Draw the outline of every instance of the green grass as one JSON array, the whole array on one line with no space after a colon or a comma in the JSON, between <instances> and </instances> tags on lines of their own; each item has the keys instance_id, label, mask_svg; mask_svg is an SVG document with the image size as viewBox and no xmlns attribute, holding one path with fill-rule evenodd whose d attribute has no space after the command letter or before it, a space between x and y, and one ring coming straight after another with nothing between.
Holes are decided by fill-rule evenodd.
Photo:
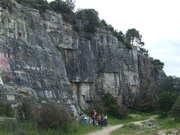
<instances>
[{"instance_id":1,"label":"green grass","mask_svg":"<svg viewBox=\"0 0 180 135\"><path fill-rule=\"evenodd\" d=\"M128 118L120 119L114 118L116 117L109 116L108 120L108 124L110 125L114 125L127 123L135 121L139 121L143 120L148 119L150 115L146 113L138 113L136 118L135 116L134 118L129 115Z\"/></svg>"},{"instance_id":2,"label":"green grass","mask_svg":"<svg viewBox=\"0 0 180 135\"><path fill-rule=\"evenodd\" d=\"M72 122L68 129L65 131L61 130L63 129L55 130L49 129L47 130L39 129L37 125L35 123L31 122L18 122L15 120L9 120L5 121L1 121L0 124L0 135L34 135L83 135L87 133L102 129L101 127L97 127L90 125L83 125L82 123L76 122Z\"/></svg>"},{"instance_id":3,"label":"green grass","mask_svg":"<svg viewBox=\"0 0 180 135\"><path fill-rule=\"evenodd\" d=\"M102 129L102 127L98 127L91 125L84 125L81 123L75 121L70 124L68 128L67 127L65 131L61 129L55 130L49 129L45 130L38 128L37 124L32 122L18 122L15 120L8 120L6 121L0 121L0 135L48 135L84 135L91 132ZM131 124L130 123L134 121L138 121L148 119L150 115L148 114L143 113L139 114L135 117L129 117L126 119L117 119L113 117L109 116L108 121L109 124L112 125L120 124L124 124L124 126L112 132L111 135L135 135L133 134L142 135L157 135L157 131L163 130L172 131L169 129L176 128L180 128L180 119L162 118L157 118L154 122L155 126L152 128L148 128L144 126L139 126Z\"/></svg>"},{"instance_id":4,"label":"green grass","mask_svg":"<svg viewBox=\"0 0 180 135\"><path fill-rule=\"evenodd\" d=\"M151 128L144 126L139 126L132 124L128 123L130 124L125 124L123 127L116 130L111 133L111 135L135 135L133 134L140 135L157 135L158 132L165 129L166 133L171 132L171 129L175 129L176 128L180 129L180 119L164 118L158 118L154 120L154 124L156 125Z\"/></svg>"}]
</instances>

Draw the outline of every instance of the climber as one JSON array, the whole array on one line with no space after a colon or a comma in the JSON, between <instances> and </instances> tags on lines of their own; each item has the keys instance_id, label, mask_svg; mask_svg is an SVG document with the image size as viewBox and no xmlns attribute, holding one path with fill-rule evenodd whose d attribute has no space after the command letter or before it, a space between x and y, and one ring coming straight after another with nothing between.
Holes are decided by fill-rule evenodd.
<instances>
[{"instance_id":1,"label":"climber","mask_svg":"<svg viewBox=\"0 0 180 135\"><path fill-rule=\"evenodd\" d=\"M21 36L22 38L22 34L23 34L21 30L19 33L20 38Z\"/></svg>"}]
</instances>

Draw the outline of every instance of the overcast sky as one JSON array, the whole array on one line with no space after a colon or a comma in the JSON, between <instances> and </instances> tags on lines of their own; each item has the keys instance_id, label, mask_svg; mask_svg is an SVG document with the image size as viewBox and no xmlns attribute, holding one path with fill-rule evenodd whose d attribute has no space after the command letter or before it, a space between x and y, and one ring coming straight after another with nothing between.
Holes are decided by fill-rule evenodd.
<instances>
[{"instance_id":1,"label":"overcast sky","mask_svg":"<svg viewBox=\"0 0 180 135\"><path fill-rule=\"evenodd\" d=\"M142 40L146 43L145 44L144 48L148 50L151 57L155 59L159 59L165 64L164 69L166 75L174 75L180 77L180 0L76 0L75 5L76 5L76 9L81 8L92 8L98 11L100 19L104 19L107 23L112 25L116 29L125 33L129 29L134 28L139 31L142 36Z\"/></svg>"}]
</instances>

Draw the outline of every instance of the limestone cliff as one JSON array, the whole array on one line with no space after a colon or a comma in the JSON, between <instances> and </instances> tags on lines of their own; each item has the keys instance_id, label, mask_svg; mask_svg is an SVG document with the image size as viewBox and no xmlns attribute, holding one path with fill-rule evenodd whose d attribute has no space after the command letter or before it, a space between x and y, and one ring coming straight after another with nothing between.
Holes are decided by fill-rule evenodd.
<instances>
[{"instance_id":1,"label":"limestone cliff","mask_svg":"<svg viewBox=\"0 0 180 135\"><path fill-rule=\"evenodd\" d=\"M108 31L100 29L94 34L87 33L82 31L78 33L73 30L71 25L65 23L61 15L48 10L44 13L40 13L38 9L33 9L27 6L23 6L16 3L10 10L7 6L0 5L0 80L1 86L0 98L14 102L14 104L25 96L32 96L41 101L51 100L65 104L75 111L79 106L83 109L87 108L91 103L100 101L105 93L109 92L117 98L118 103L123 103L131 106L136 100L141 98L141 94L145 91L151 93L156 85L165 75L163 72L155 72L153 66L147 57L138 52L136 47L130 50ZM81 28L81 23L77 26Z\"/></svg>"}]
</instances>

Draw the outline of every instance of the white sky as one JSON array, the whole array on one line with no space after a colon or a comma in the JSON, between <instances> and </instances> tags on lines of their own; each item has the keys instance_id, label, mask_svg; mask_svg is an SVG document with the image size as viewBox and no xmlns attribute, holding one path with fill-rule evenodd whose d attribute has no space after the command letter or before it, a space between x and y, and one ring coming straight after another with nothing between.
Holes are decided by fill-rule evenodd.
<instances>
[{"instance_id":1,"label":"white sky","mask_svg":"<svg viewBox=\"0 0 180 135\"><path fill-rule=\"evenodd\" d=\"M174 75L180 77L180 0L76 0L75 5L76 5L76 9L81 8L92 8L98 11L100 19L104 19L107 23L112 25L116 29L125 33L129 29L134 28L139 31L142 36L142 40L146 43L144 47L149 51L150 56L156 59L160 59L160 61L164 62L165 66L164 65L164 70L167 75ZM47 1L53 1L49 0Z\"/></svg>"}]
</instances>

